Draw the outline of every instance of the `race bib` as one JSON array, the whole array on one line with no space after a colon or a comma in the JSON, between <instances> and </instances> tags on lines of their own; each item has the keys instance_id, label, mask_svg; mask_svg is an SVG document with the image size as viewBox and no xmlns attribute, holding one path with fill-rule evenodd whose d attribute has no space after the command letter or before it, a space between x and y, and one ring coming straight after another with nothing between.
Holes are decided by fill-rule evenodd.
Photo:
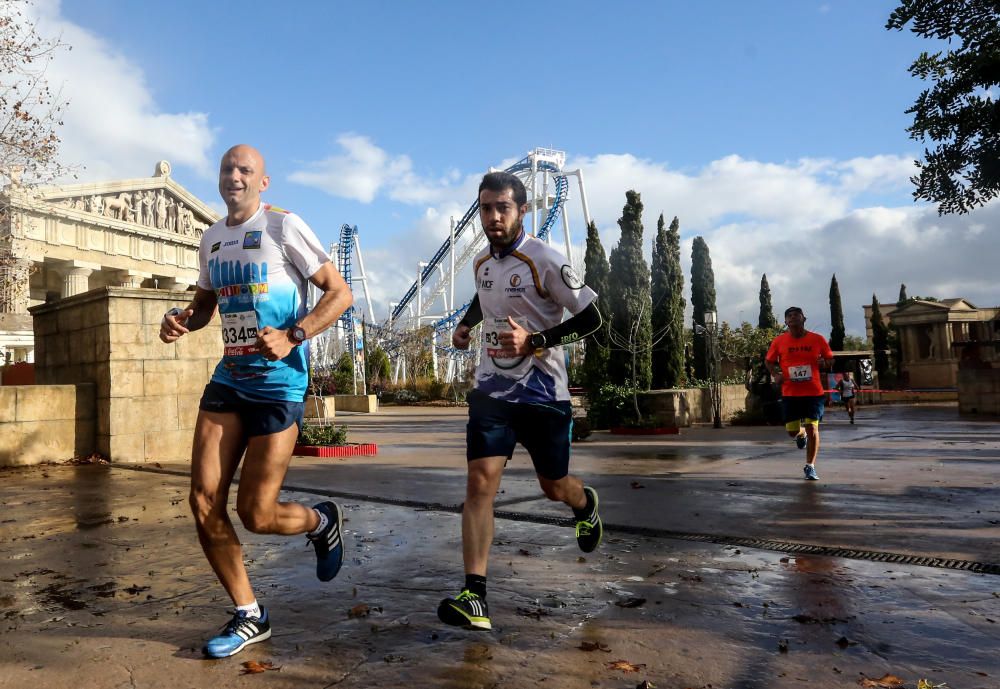
<instances>
[{"instance_id":1,"label":"race bib","mask_svg":"<svg viewBox=\"0 0 1000 689\"><path fill-rule=\"evenodd\" d=\"M222 314L222 335L224 347L224 356L241 356L257 353L256 343L258 327L256 312L251 310Z\"/></svg>"},{"instance_id":2,"label":"race bib","mask_svg":"<svg viewBox=\"0 0 1000 689\"><path fill-rule=\"evenodd\" d=\"M788 371L789 380L792 382L807 382L812 380L812 365L799 365L797 366L789 366Z\"/></svg>"},{"instance_id":3,"label":"race bib","mask_svg":"<svg viewBox=\"0 0 1000 689\"><path fill-rule=\"evenodd\" d=\"M493 318L484 322L483 337L483 342L486 355L492 359L494 364L497 368L504 369L514 368L523 361L525 357L512 351L505 351L500 337L501 333L508 333L512 330L506 318Z\"/></svg>"}]
</instances>

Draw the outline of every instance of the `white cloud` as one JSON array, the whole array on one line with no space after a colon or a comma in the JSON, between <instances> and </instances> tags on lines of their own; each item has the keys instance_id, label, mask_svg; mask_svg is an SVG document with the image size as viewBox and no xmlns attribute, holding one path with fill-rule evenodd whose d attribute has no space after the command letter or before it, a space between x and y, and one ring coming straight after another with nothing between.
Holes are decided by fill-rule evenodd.
<instances>
[{"instance_id":1,"label":"white cloud","mask_svg":"<svg viewBox=\"0 0 1000 689\"><path fill-rule=\"evenodd\" d=\"M767 273L777 316L790 303L805 308L811 328L828 336L830 329L828 294L832 275L837 274L849 334L864 334L863 307L875 292L885 302L895 302L900 283L907 283L909 293L945 298L964 297L981 306L1000 302L995 286L993 260L1000 251L1000 238L983 228L1000 226L1000 201L965 216L938 217L933 206L872 203L882 194L906 190L913 160L908 156L883 155L845 160L808 159L773 164L730 155L694 170L677 171L664 164L628 154L604 154L570 159L566 169L583 169L590 209L608 253L619 240L618 220L627 188L641 192L644 205L645 246L648 260L659 213L680 218L686 298L690 302L690 253L693 236L705 236L712 257L720 317L732 323L757 321L760 276ZM478 171L446 191L450 199L425 208L411 226L376 249L378 272L376 295L382 314L389 300L397 300L414 281L417 260L428 260L448 236L448 216L460 216L474 199ZM585 230L575 180L568 207L576 252L581 251ZM466 274L458 279L457 302L472 290Z\"/></svg>"},{"instance_id":2,"label":"white cloud","mask_svg":"<svg viewBox=\"0 0 1000 689\"><path fill-rule=\"evenodd\" d=\"M80 177L85 180L112 179L133 176L150 176L157 161L165 158L173 164L189 167L199 176L212 177L214 164L210 162L209 152L214 136L207 114L198 112L180 113L163 112L156 102L141 69L102 38L62 18L59 0L40 0L28 8L42 36L58 37L73 49L58 51L46 73L50 86L69 102L60 134L62 141L59 157L69 165L85 165Z\"/></svg>"},{"instance_id":3,"label":"white cloud","mask_svg":"<svg viewBox=\"0 0 1000 689\"><path fill-rule=\"evenodd\" d=\"M337 137L336 142L342 151L321 160L304 163L303 169L293 172L289 177L290 181L321 190L331 195L358 201L367 204L373 202L383 191L390 199L408 204L420 204L435 203L447 198L459 176L456 170L450 170L441 180L425 179L415 174L410 158L405 155L394 156L378 146L368 137L352 133L345 133Z\"/></svg>"}]
</instances>

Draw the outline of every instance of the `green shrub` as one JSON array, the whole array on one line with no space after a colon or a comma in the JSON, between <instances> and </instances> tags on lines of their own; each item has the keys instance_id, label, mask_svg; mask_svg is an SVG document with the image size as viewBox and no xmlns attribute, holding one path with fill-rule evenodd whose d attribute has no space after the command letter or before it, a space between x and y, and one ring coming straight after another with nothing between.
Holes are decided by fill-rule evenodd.
<instances>
[{"instance_id":1,"label":"green shrub","mask_svg":"<svg viewBox=\"0 0 1000 689\"><path fill-rule=\"evenodd\" d=\"M603 429L636 423L633 400L634 390L633 386L607 383L600 386L597 390L590 393L588 416L592 428Z\"/></svg>"},{"instance_id":2,"label":"green shrub","mask_svg":"<svg viewBox=\"0 0 1000 689\"><path fill-rule=\"evenodd\" d=\"M303 424L296 443L303 445L343 445L347 443L347 426Z\"/></svg>"}]
</instances>

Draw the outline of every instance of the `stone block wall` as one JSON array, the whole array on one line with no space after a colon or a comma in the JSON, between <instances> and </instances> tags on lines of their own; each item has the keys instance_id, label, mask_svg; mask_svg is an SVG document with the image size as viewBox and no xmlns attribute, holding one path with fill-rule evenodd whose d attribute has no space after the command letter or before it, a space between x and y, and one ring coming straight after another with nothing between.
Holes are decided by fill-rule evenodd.
<instances>
[{"instance_id":1,"label":"stone block wall","mask_svg":"<svg viewBox=\"0 0 1000 689\"><path fill-rule=\"evenodd\" d=\"M191 292L105 287L30 309L34 319L37 382L42 385L92 383L95 387L97 451L116 462L189 460L200 395L223 351L216 319L204 329L184 336L174 344L164 344L157 338L163 313L174 306L185 307L191 298Z\"/></svg>"},{"instance_id":2,"label":"stone block wall","mask_svg":"<svg viewBox=\"0 0 1000 689\"><path fill-rule=\"evenodd\" d=\"M958 392L959 412L963 414L973 414L995 416L1000 416L1000 369L986 368L959 369L957 382Z\"/></svg>"},{"instance_id":3,"label":"stone block wall","mask_svg":"<svg viewBox=\"0 0 1000 689\"><path fill-rule=\"evenodd\" d=\"M0 466L27 465L50 461L61 461L91 454L96 448L95 439L96 411L94 395L96 386L90 384L73 385L41 386L33 385L0 387Z\"/></svg>"},{"instance_id":4,"label":"stone block wall","mask_svg":"<svg viewBox=\"0 0 1000 689\"><path fill-rule=\"evenodd\" d=\"M344 411L360 412L365 413L375 413L378 409L378 403L377 396L373 394L371 395L334 395L335 404L337 409Z\"/></svg>"},{"instance_id":5,"label":"stone block wall","mask_svg":"<svg viewBox=\"0 0 1000 689\"><path fill-rule=\"evenodd\" d=\"M712 423L713 413L709 389L691 388L684 389L654 390L640 394L640 407L644 414L648 414L664 426L689 427L695 423ZM743 385L725 385L721 387L722 399L722 421L728 421L735 412L746 408L747 391Z\"/></svg>"}]
</instances>

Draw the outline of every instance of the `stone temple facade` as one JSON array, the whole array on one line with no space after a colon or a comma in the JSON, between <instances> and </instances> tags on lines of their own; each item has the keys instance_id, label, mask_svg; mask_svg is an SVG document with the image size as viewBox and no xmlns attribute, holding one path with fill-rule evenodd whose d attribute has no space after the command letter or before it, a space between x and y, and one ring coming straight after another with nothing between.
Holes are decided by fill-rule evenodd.
<instances>
[{"instance_id":1,"label":"stone temple facade","mask_svg":"<svg viewBox=\"0 0 1000 689\"><path fill-rule=\"evenodd\" d=\"M96 183L61 185L26 189L14 183L0 191L0 364L34 360L33 330L29 307L106 286L184 290L194 287L198 273L198 245L203 231L222 216L171 178L169 162L159 161L152 177Z\"/></svg>"}]
</instances>

